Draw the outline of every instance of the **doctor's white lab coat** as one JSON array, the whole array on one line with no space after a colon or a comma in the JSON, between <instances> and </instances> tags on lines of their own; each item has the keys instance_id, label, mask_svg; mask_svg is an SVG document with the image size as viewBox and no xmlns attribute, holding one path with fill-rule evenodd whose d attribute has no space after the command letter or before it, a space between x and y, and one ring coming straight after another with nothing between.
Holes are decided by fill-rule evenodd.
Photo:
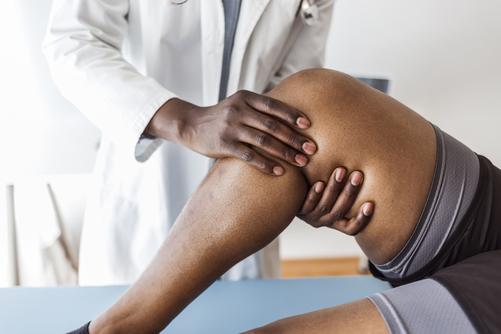
<instances>
[{"instance_id":1,"label":"doctor's white lab coat","mask_svg":"<svg viewBox=\"0 0 501 334\"><path fill-rule=\"evenodd\" d=\"M162 140L140 139L145 127L160 106L175 96L199 105L211 105L217 103L222 62L224 29L224 14L221 0L190 0L182 5L173 5L170 0L54 0L44 48L54 79L62 94L101 129L102 136L81 239L79 278L80 284L127 284L137 278L158 249L185 203L209 169L209 159L185 148ZM319 8L319 18L314 26L302 25L298 34L290 34L301 0L243 0L234 42L228 86L229 95L240 89L263 92L281 79L301 69L322 66L326 39L332 14L333 0L316 1ZM278 244L274 242L261 252L243 261L224 276L231 279L273 277L278 274ZM290 35L295 35L291 44Z\"/></svg>"}]
</instances>

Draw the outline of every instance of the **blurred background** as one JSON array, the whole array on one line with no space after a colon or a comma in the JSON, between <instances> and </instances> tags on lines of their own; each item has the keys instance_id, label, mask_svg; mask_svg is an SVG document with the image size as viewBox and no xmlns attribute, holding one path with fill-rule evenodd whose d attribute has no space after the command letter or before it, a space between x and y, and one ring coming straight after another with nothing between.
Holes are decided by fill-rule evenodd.
<instances>
[{"instance_id":1,"label":"blurred background","mask_svg":"<svg viewBox=\"0 0 501 334\"><path fill-rule=\"evenodd\" d=\"M41 47L50 8L51 0L4 0L0 14L0 40L4 43L0 55L0 105L0 177L2 188L0 195L0 286L21 285L46 285L56 281L71 284L76 282L79 237L89 175L92 171L100 132L70 104L60 96L51 80ZM501 165L501 36L501 3L497 0L423 0L419 1L393 0L337 0L327 50L326 66L360 77L385 78L390 80L389 94L404 103L479 153L486 155L497 165ZM333 231L317 230L295 221L280 237L283 275L287 277L360 273L364 263L361 252L352 238ZM52 271L47 259L66 260L64 271ZM41 237L48 248L35 247L32 239ZM49 247L57 237L67 240L63 246ZM48 258L39 252L51 253Z\"/></svg>"}]
</instances>

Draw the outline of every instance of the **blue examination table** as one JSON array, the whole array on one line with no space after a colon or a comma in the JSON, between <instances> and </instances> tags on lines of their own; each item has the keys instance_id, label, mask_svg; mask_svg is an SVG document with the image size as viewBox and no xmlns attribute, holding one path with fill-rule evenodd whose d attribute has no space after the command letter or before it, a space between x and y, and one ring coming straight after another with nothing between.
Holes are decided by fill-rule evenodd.
<instances>
[{"instance_id":1,"label":"blue examination table","mask_svg":"<svg viewBox=\"0 0 501 334\"><path fill-rule=\"evenodd\" d=\"M214 284L179 315L163 333L237 333L266 324L277 319L349 302L389 288L387 284L370 277L348 277L229 282L218 281ZM29 288L8 288L0 289L0 333L12 334L25 333L62 333L78 327L93 318L113 303L126 288L122 286L107 287Z\"/></svg>"}]
</instances>

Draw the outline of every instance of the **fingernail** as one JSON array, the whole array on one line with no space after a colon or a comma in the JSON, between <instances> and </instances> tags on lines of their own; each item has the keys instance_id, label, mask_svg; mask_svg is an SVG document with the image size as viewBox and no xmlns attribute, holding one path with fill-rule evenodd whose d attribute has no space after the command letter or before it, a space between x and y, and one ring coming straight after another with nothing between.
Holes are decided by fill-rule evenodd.
<instances>
[{"instance_id":1,"label":"fingernail","mask_svg":"<svg viewBox=\"0 0 501 334\"><path fill-rule=\"evenodd\" d=\"M324 187L324 183L322 182L318 182L317 184L316 182L314 189L316 193L321 193L323 191Z\"/></svg>"},{"instance_id":2,"label":"fingernail","mask_svg":"<svg viewBox=\"0 0 501 334\"><path fill-rule=\"evenodd\" d=\"M299 127L304 129L310 127L311 124L309 120L303 117L298 117L296 121L296 123Z\"/></svg>"},{"instance_id":3,"label":"fingernail","mask_svg":"<svg viewBox=\"0 0 501 334\"><path fill-rule=\"evenodd\" d=\"M373 207L371 203L365 203L362 209L363 214L368 217L369 215L370 217L373 213Z\"/></svg>"},{"instance_id":4,"label":"fingernail","mask_svg":"<svg viewBox=\"0 0 501 334\"><path fill-rule=\"evenodd\" d=\"M354 172L352 175L351 179L350 181L353 186L359 186L362 182L362 174L359 172Z\"/></svg>"},{"instance_id":5,"label":"fingernail","mask_svg":"<svg viewBox=\"0 0 501 334\"><path fill-rule=\"evenodd\" d=\"M316 145L310 142L304 142L302 146L303 151L308 154L312 154L315 153L316 149Z\"/></svg>"},{"instance_id":6,"label":"fingernail","mask_svg":"<svg viewBox=\"0 0 501 334\"><path fill-rule=\"evenodd\" d=\"M273 166L273 172L274 174L279 176L283 174L284 172L284 171L283 167L279 166L275 166L274 168Z\"/></svg>"},{"instance_id":7,"label":"fingernail","mask_svg":"<svg viewBox=\"0 0 501 334\"><path fill-rule=\"evenodd\" d=\"M344 168L337 168L335 172L335 180L339 183L341 183L343 181L346 172Z\"/></svg>"},{"instance_id":8,"label":"fingernail","mask_svg":"<svg viewBox=\"0 0 501 334\"><path fill-rule=\"evenodd\" d=\"M296 154L295 156L295 160L300 166L304 166L306 165L308 161L307 157L301 154Z\"/></svg>"}]
</instances>

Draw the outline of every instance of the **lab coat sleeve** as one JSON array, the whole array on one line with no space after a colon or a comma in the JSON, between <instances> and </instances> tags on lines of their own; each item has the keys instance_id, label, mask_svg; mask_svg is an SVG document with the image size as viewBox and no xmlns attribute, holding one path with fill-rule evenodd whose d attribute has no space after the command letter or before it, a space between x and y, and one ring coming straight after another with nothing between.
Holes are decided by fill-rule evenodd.
<instances>
[{"instance_id":1,"label":"lab coat sleeve","mask_svg":"<svg viewBox=\"0 0 501 334\"><path fill-rule=\"evenodd\" d=\"M127 16L129 9L129 0L54 0L43 48L44 53L48 61L53 78L61 93L92 121L104 134L127 152L131 152L138 161L145 161L160 144L160 140L142 139L142 133L156 111L167 101L176 96L155 80L142 74L122 57L122 48L128 28Z\"/></svg>"},{"instance_id":2,"label":"lab coat sleeve","mask_svg":"<svg viewBox=\"0 0 501 334\"><path fill-rule=\"evenodd\" d=\"M268 89L272 88L276 85L283 79L303 69L323 67L324 66L326 42L330 28L333 12L334 0L318 0L315 2L319 9L319 13L318 22L314 25L310 26L303 23L297 35L293 37L295 41L287 52L287 54L278 70L273 76L269 84Z\"/></svg>"}]
</instances>

